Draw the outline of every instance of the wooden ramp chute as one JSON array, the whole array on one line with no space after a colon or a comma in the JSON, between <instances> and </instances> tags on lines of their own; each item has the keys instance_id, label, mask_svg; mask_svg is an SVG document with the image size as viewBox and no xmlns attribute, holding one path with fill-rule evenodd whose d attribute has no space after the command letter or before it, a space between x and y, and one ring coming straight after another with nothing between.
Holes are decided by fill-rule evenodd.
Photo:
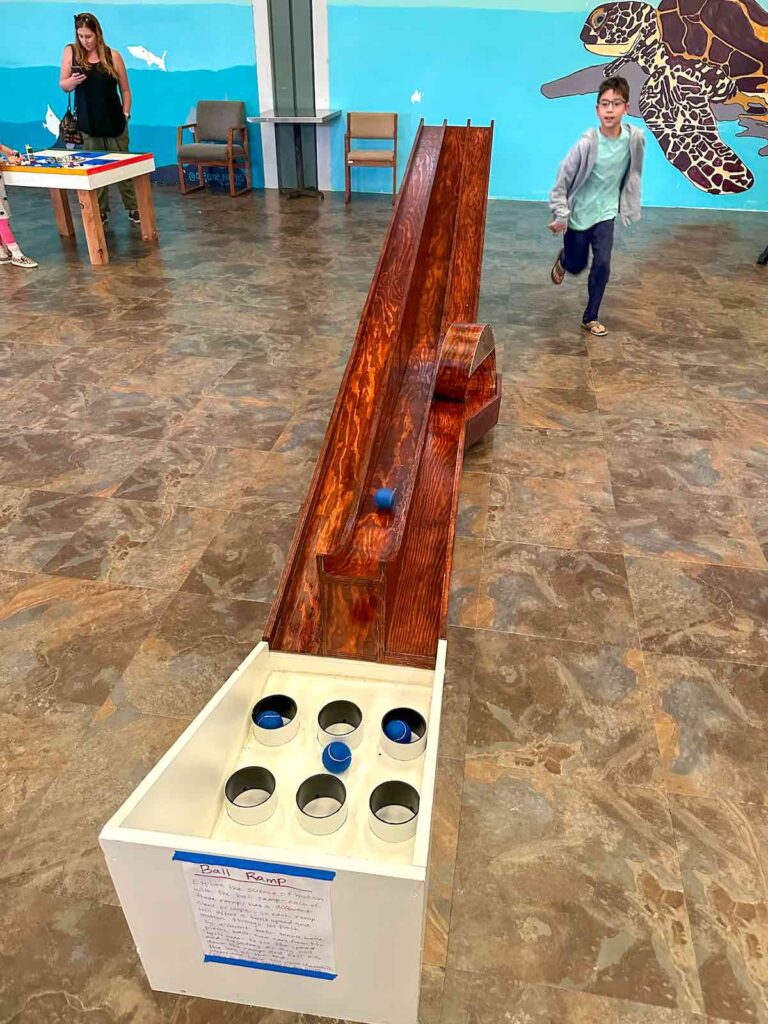
<instances>
[{"instance_id":1,"label":"wooden ramp chute","mask_svg":"<svg viewBox=\"0 0 768 1024\"><path fill-rule=\"evenodd\" d=\"M481 438L498 420L501 391L491 327L476 323L482 261L493 128L420 125L324 441L265 632L270 649L428 667L434 666L438 638L445 636L459 485L465 448ZM377 510L373 496L380 487L395 490L393 510Z\"/></svg>"}]
</instances>

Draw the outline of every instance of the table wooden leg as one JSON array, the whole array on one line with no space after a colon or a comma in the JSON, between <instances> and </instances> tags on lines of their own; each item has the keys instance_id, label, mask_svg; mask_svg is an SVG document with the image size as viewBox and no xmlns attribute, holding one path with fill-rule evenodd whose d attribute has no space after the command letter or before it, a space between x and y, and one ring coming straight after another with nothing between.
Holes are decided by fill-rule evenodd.
<instances>
[{"instance_id":1,"label":"table wooden leg","mask_svg":"<svg viewBox=\"0 0 768 1024\"><path fill-rule=\"evenodd\" d=\"M63 189L51 189L49 190L55 218L58 230L61 236L68 237L74 236L74 229L68 192Z\"/></svg>"},{"instance_id":2,"label":"table wooden leg","mask_svg":"<svg viewBox=\"0 0 768 1024\"><path fill-rule=\"evenodd\" d=\"M82 213L82 218L91 264L96 265L103 265L109 263L109 258L97 195L95 191L78 191L78 198Z\"/></svg>"},{"instance_id":3,"label":"table wooden leg","mask_svg":"<svg viewBox=\"0 0 768 1024\"><path fill-rule=\"evenodd\" d=\"M141 224L141 231L143 240L153 242L158 240L151 186L150 175L145 174L134 179L134 183Z\"/></svg>"}]
</instances>

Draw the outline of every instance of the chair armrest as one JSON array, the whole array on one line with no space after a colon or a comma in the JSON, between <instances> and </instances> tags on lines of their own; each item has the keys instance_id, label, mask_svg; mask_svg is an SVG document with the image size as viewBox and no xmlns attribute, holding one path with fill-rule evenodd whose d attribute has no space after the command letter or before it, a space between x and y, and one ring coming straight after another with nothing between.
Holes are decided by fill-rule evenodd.
<instances>
[{"instance_id":1,"label":"chair armrest","mask_svg":"<svg viewBox=\"0 0 768 1024\"><path fill-rule=\"evenodd\" d=\"M234 143L234 134L239 132L244 143L247 136L247 125L243 125L238 127L232 127L227 129L227 139L228 155L232 156L232 150Z\"/></svg>"},{"instance_id":2,"label":"chair armrest","mask_svg":"<svg viewBox=\"0 0 768 1024\"><path fill-rule=\"evenodd\" d=\"M183 132L185 129L189 129L193 130L193 136L196 142L196 134L195 130L197 126L195 122L178 126L177 131L177 150L183 143Z\"/></svg>"}]
</instances>

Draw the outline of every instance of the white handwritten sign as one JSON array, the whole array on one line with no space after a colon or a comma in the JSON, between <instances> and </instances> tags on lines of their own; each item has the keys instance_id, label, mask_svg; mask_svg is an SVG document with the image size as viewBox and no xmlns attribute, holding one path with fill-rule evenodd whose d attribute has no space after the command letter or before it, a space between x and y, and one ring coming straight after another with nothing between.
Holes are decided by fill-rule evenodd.
<instances>
[{"instance_id":1,"label":"white handwritten sign","mask_svg":"<svg viewBox=\"0 0 768 1024\"><path fill-rule=\"evenodd\" d=\"M232 861L225 863L201 863L196 856L194 862L185 862L182 866L206 961L307 975L332 980L336 975L331 906L331 876L308 869L308 875L297 874L300 869L255 863L251 866L234 866ZM185 861L189 855L177 853L174 858Z\"/></svg>"}]
</instances>

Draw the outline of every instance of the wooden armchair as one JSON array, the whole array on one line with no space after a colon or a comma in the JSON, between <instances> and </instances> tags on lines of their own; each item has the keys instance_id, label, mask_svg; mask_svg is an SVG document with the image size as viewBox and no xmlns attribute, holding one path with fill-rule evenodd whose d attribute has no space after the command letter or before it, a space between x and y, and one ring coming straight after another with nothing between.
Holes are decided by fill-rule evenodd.
<instances>
[{"instance_id":1,"label":"wooden armchair","mask_svg":"<svg viewBox=\"0 0 768 1024\"><path fill-rule=\"evenodd\" d=\"M347 119L347 131L345 135L345 203L349 204L351 200L351 167L392 167L393 180L392 184L393 200L394 205L397 192L397 131L398 117L396 113L379 113L349 112ZM351 148L352 139L384 140L391 139L393 143L393 149L375 149Z\"/></svg>"},{"instance_id":2,"label":"wooden armchair","mask_svg":"<svg viewBox=\"0 0 768 1024\"><path fill-rule=\"evenodd\" d=\"M237 196L251 190L252 182L248 132L245 117L245 104L239 101L199 101L196 108L196 121L177 128L177 157L180 191L185 195L205 187L203 172L204 166L226 166L228 170L230 196ZM197 164L199 184L189 187L185 181L184 164ZM235 173L238 166L243 168L246 180L246 188L236 189ZM194 142L184 144L183 133L188 129L192 131Z\"/></svg>"}]
</instances>

